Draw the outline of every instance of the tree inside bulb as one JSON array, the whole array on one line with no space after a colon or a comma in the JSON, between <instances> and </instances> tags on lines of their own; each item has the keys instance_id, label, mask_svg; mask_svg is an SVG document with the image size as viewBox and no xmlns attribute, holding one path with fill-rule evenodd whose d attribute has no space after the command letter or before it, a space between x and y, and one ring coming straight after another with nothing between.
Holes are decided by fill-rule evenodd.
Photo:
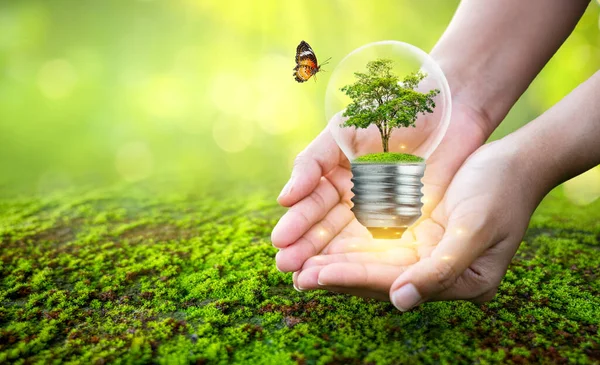
<instances>
[{"instance_id":1,"label":"tree inside bulb","mask_svg":"<svg viewBox=\"0 0 600 365\"><path fill-rule=\"evenodd\" d=\"M405 43L394 41L386 41L366 45L352 52L335 68L328 86L326 100L326 109L329 119L329 128L335 140L352 165L353 181L353 211L358 221L369 229L374 238L397 238L421 216L422 179L425 169L425 162L439 144L447 130L450 117L450 92L446 79L438 65L424 51Z\"/></svg>"}]
</instances>

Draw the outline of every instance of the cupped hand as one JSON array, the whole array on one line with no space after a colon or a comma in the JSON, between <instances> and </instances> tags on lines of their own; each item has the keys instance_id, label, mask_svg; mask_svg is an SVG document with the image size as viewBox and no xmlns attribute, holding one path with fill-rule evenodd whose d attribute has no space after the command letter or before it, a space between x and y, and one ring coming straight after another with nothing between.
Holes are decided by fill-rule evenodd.
<instances>
[{"instance_id":1,"label":"cupped hand","mask_svg":"<svg viewBox=\"0 0 600 365\"><path fill-rule=\"evenodd\" d=\"M309 258L328 253L330 247L335 247L338 243L351 238L367 240L371 237L367 230L357 222L351 210L352 186L350 164L335 142L327 127L295 160L292 176L281 192L278 201L282 206L289 207L288 212L279 220L271 235L273 245L280 249L276 257L277 268L283 272L298 272ZM423 219L425 219L441 199L453 176L468 156L485 142L492 129L489 122L475 110L455 101L452 120L446 135L435 152L428 160L424 179L424 194L427 200L423 208ZM416 251L403 249L400 262L407 265L417 261ZM298 288L297 273L293 277Z\"/></svg>"},{"instance_id":2,"label":"cupped hand","mask_svg":"<svg viewBox=\"0 0 600 365\"><path fill-rule=\"evenodd\" d=\"M285 272L296 271L301 268L307 258L320 254L331 243L347 237L368 237L368 231L357 222L351 210L352 202L350 163L336 144L327 127L295 160L291 177L278 198L278 202L289 209L273 230L271 239L274 246L280 249L276 257L276 262L278 269Z\"/></svg>"},{"instance_id":3,"label":"cupped hand","mask_svg":"<svg viewBox=\"0 0 600 365\"><path fill-rule=\"evenodd\" d=\"M426 301L463 299L479 302L487 301L494 297L498 286L525 233L529 220L544 193L528 182L530 178L523 173L521 156L504 141L497 141L480 148L467 160L454 177L443 199L436 207L429 218L422 221L413 230L414 247L419 257L418 262L412 265L404 265L400 262L394 262L394 254L387 254L398 250L398 242L355 239L351 241L338 242L329 249L329 254L313 257L306 261L297 280L297 285L307 289L326 289L391 300L397 308L404 311Z\"/></svg>"}]
</instances>

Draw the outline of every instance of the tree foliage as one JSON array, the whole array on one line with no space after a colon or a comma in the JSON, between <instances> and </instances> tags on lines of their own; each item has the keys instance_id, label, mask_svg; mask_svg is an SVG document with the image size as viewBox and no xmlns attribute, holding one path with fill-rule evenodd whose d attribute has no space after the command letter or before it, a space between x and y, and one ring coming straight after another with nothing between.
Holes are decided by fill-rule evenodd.
<instances>
[{"instance_id":1,"label":"tree foliage","mask_svg":"<svg viewBox=\"0 0 600 365\"><path fill-rule=\"evenodd\" d=\"M427 75L422 72L411 73L402 79L392 71L393 61L386 59L379 59L367 63L367 73L355 72L356 82L340 89L353 100L342 115L349 118L341 125L345 127L368 128L371 124L376 125L380 132L384 152L389 152L388 143L393 128L414 126L419 113L432 113L435 106L434 97L439 94L440 90L436 89L423 93L416 90L419 84Z\"/></svg>"}]
</instances>

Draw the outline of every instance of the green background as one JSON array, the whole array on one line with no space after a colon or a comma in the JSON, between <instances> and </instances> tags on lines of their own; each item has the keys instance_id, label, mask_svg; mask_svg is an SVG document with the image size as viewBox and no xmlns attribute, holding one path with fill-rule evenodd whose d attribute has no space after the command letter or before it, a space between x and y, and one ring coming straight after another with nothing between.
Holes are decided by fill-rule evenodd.
<instances>
[{"instance_id":1,"label":"green background","mask_svg":"<svg viewBox=\"0 0 600 365\"><path fill-rule=\"evenodd\" d=\"M336 64L353 49L375 40L398 39L429 51L447 27L458 1L238 1L77 1L55 0L51 1L1 1L0 7L0 184L7 187L16 185L43 192L84 183L101 184L166 176L182 182L179 188L196 189L195 182L221 180L284 183L294 158L325 125L324 96L328 78ZM593 1L575 31L525 94L492 138L503 136L539 115L600 67L600 33L598 27L600 7ZM298 84L292 78L295 48L302 38L310 43L320 59L333 58L317 82Z\"/></svg>"}]
</instances>

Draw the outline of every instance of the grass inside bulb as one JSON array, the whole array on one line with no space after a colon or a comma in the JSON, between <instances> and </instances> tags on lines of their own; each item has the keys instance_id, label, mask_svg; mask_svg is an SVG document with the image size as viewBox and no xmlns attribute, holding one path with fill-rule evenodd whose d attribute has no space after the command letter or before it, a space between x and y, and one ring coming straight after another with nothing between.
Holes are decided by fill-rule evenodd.
<instances>
[{"instance_id":1,"label":"grass inside bulb","mask_svg":"<svg viewBox=\"0 0 600 365\"><path fill-rule=\"evenodd\" d=\"M358 221L370 231L374 238L397 238L421 216L422 181L427 159L435 150L445 135L450 120L451 100L448 83L440 68L427 53L411 45L396 41L385 41L368 44L350 53L335 69L327 87L326 108L330 131L340 148L352 164L354 203L353 211Z\"/></svg>"}]
</instances>

